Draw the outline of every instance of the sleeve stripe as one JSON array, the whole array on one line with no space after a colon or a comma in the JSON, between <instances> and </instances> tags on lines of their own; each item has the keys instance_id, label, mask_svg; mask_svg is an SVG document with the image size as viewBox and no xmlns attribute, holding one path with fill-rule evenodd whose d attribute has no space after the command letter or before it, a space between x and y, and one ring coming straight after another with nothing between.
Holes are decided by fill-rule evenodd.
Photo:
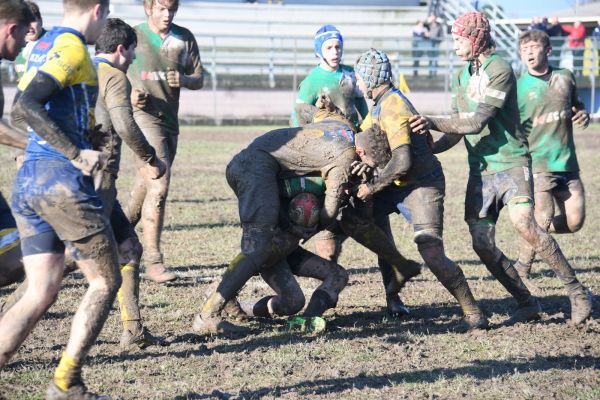
<instances>
[{"instance_id":1,"label":"sleeve stripe","mask_svg":"<svg viewBox=\"0 0 600 400\"><path fill-rule=\"evenodd\" d=\"M501 100L504 100L506 96L506 92L497 90L489 87L485 89L485 95L488 96Z\"/></svg>"}]
</instances>

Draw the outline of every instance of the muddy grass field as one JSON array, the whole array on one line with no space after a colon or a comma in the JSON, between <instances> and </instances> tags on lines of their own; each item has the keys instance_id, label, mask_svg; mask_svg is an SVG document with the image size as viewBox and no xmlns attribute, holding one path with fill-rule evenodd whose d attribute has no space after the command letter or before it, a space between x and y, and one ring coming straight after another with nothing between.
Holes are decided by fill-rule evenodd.
<instances>
[{"instance_id":1,"label":"muddy grass field","mask_svg":"<svg viewBox=\"0 0 600 400\"><path fill-rule=\"evenodd\" d=\"M231 258L239 252L239 233L236 201L224 178L225 167L232 154L268 127L237 128L183 128L168 202L163 245L167 261L181 278L168 286L142 281L141 294L145 324L153 333L167 338L171 345L121 356L117 348L121 330L118 312L114 308L84 369L84 379L92 390L119 399L261 399L284 398L374 399L541 398L600 399L600 302L594 300L594 319L577 328L569 325L569 301L554 274L543 263L534 263L534 282L544 310L542 321L509 327L498 326L507 319L515 303L478 260L471 247L467 225L462 220L467 171L466 153L462 144L441 156L447 180L447 189L444 238L448 255L462 267L475 294L491 321L492 330L464 335L454 332L460 320L460 309L428 269L404 290L403 299L413 310L412 317L390 321L385 312L385 300L375 257L352 241L346 243L339 262L350 271L350 281L335 310L327 313L328 331L318 336L284 332L284 320L249 322L254 334L238 339L197 336L190 327L194 313L199 311L207 285L221 275ZM73 313L86 287L82 275L74 272L66 279L58 300L5 369L0 372L0 399L42 399L68 336ZM587 222L579 234L557 237L564 253L572 261L582 282L600 296L600 208L597 204L600 194L600 125L577 133L577 148L587 195ZM409 258L420 259L412 239L412 230L400 216L391 217L398 246ZM518 251L515 233L503 214L497 230L499 246L513 259ZM3 167L0 188L7 198L15 171L9 149L1 148L0 157ZM241 298L258 298L271 292L259 278L254 278L241 293ZM119 182L121 200L125 198L133 176L131 157L127 154ZM317 282L307 279L300 281L308 297L316 287ZM1 298L9 294L15 287L0 289Z\"/></svg>"}]
</instances>

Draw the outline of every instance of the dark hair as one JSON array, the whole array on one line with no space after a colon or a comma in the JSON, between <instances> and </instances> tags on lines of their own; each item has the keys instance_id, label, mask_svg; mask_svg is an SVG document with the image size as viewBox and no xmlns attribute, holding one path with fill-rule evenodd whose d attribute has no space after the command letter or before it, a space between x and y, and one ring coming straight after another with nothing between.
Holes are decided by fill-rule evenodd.
<instances>
[{"instance_id":1,"label":"dark hair","mask_svg":"<svg viewBox=\"0 0 600 400\"><path fill-rule=\"evenodd\" d=\"M137 44L137 36L135 30L129 25L120 19L116 18L109 18L99 37L96 41L95 48L96 54L103 53L114 53L117 49L118 45L122 45L126 48L128 48L133 44Z\"/></svg>"},{"instance_id":2,"label":"dark hair","mask_svg":"<svg viewBox=\"0 0 600 400\"><path fill-rule=\"evenodd\" d=\"M391 151L389 146L389 142L385 133L378 124L373 124L371 127L362 132L358 133L355 137L355 145L364 149L367 155L371 157L376 164L377 167L383 167L388 163L391 158Z\"/></svg>"},{"instance_id":3,"label":"dark hair","mask_svg":"<svg viewBox=\"0 0 600 400\"><path fill-rule=\"evenodd\" d=\"M108 9L110 2L110 0L63 0L63 5L65 9L75 8L79 10L86 11L90 9L99 3L103 9Z\"/></svg>"},{"instance_id":4,"label":"dark hair","mask_svg":"<svg viewBox=\"0 0 600 400\"><path fill-rule=\"evenodd\" d=\"M25 2L33 15L36 19L42 20L42 19L39 7L35 2L29 0L25 1Z\"/></svg>"},{"instance_id":5,"label":"dark hair","mask_svg":"<svg viewBox=\"0 0 600 400\"><path fill-rule=\"evenodd\" d=\"M23 0L2 0L0 3L0 20L9 21L14 21L20 25L24 24L28 24L36 20L31 11L27 5Z\"/></svg>"},{"instance_id":6,"label":"dark hair","mask_svg":"<svg viewBox=\"0 0 600 400\"><path fill-rule=\"evenodd\" d=\"M523 44L530 41L539 42L543 45L544 48L550 48L550 42L549 37L547 33L541 30L534 29L527 31L523 32L519 37L519 48Z\"/></svg>"}]
</instances>

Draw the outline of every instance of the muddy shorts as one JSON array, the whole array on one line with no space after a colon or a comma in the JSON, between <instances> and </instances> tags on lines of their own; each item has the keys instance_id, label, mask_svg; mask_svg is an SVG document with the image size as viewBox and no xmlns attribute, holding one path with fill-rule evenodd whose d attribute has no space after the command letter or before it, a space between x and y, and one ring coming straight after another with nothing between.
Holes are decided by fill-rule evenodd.
<instances>
[{"instance_id":1,"label":"muddy shorts","mask_svg":"<svg viewBox=\"0 0 600 400\"><path fill-rule=\"evenodd\" d=\"M567 192L578 191L583 192L584 190L580 175L578 171L574 172L539 172L533 174L534 184L534 192Z\"/></svg>"},{"instance_id":2,"label":"muddy shorts","mask_svg":"<svg viewBox=\"0 0 600 400\"><path fill-rule=\"evenodd\" d=\"M171 165L174 161L177 149L179 131L178 129L170 128L157 118L143 112L134 112L135 120L149 143L155 150L158 157L162 160L167 160Z\"/></svg>"},{"instance_id":3,"label":"muddy shorts","mask_svg":"<svg viewBox=\"0 0 600 400\"><path fill-rule=\"evenodd\" d=\"M238 198L240 222L244 224L255 224L275 226L278 224L280 205L277 175L279 168L277 161L266 152L244 150L232 158L226 169L226 180Z\"/></svg>"},{"instance_id":4,"label":"muddy shorts","mask_svg":"<svg viewBox=\"0 0 600 400\"><path fill-rule=\"evenodd\" d=\"M529 199L533 205L532 179L531 170L527 167L516 167L493 174L480 176L470 175L468 180L465 203L465 220L467 223L481 219L487 219L494 223L497 222L501 209L513 199L518 198L522 198Z\"/></svg>"},{"instance_id":5,"label":"muddy shorts","mask_svg":"<svg viewBox=\"0 0 600 400\"><path fill-rule=\"evenodd\" d=\"M0 192L0 255L16 247L20 244L19 234L16 226L16 222L7 203Z\"/></svg>"},{"instance_id":6,"label":"muddy shorts","mask_svg":"<svg viewBox=\"0 0 600 400\"><path fill-rule=\"evenodd\" d=\"M375 194L374 199L374 211L376 219L383 215L387 215L393 212L402 214L408 222L412 224L414 233L416 238L421 231L429 231L441 238L443 230L443 220L445 189L445 179L441 171L440 175L426 182L421 181L420 183L401 186L391 185L380 192Z\"/></svg>"},{"instance_id":7,"label":"muddy shorts","mask_svg":"<svg viewBox=\"0 0 600 400\"><path fill-rule=\"evenodd\" d=\"M22 240L42 234L53 233L63 242L76 241L90 236L103 230L109 225L108 218L104 215L102 201L94 189L92 177L86 177L68 161L56 160L31 160L25 162L19 170L13 187L12 208Z\"/></svg>"}]
</instances>

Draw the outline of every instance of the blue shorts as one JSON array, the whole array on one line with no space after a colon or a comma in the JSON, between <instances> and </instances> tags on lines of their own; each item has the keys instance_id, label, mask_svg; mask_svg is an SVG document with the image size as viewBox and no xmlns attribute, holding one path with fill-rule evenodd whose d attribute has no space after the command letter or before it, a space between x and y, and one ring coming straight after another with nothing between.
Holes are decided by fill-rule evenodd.
<instances>
[{"instance_id":1,"label":"blue shorts","mask_svg":"<svg viewBox=\"0 0 600 400\"><path fill-rule=\"evenodd\" d=\"M108 219L104 214L102 201L95 191L92 178L86 176L69 162L62 160L27 160L19 170L13 187L12 208L22 240L45 233L54 232L61 241L66 242L81 240L103 230L109 226Z\"/></svg>"}]
</instances>

